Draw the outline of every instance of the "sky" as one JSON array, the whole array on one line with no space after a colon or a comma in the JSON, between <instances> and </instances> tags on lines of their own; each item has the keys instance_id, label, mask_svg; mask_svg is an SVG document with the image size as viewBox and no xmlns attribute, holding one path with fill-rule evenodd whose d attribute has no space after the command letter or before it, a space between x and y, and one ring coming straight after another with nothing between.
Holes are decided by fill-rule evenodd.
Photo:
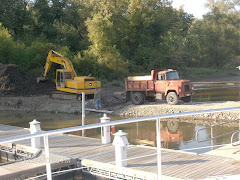
<instances>
[{"instance_id":1,"label":"sky","mask_svg":"<svg viewBox=\"0 0 240 180\"><path fill-rule=\"evenodd\" d=\"M173 2L172 6L178 10L181 5L185 6L183 8L185 12L192 14L196 17L198 18L202 18L202 15L206 14L209 11L207 10L209 9L205 8L205 3L208 1L206 0L173 0Z\"/></svg>"}]
</instances>

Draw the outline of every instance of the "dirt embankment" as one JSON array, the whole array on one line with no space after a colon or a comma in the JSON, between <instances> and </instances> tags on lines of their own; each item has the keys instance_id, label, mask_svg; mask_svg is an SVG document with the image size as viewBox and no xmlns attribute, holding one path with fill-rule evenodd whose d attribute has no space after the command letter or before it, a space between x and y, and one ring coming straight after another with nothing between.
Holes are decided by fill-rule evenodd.
<instances>
[{"instance_id":1,"label":"dirt embankment","mask_svg":"<svg viewBox=\"0 0 240 180\"><path fill-rule=\"evenodd\" d=\"M0 111L12 111L35 112L69 113L81 113L81 101L75 100L67 100L53 99L49 97L49 93L53 90L55 90L55 84L52 82L37 84L35 76L21 72L16 65L6 65L0 64ZM181 102L177 105L168 105L165 101L147 102L143 105L136 106L129 103L125 103L125 98L124 87L120 85L109 85L102 88L102 104L104 109L113 110L115 115L119 115L129 117L137 117L150 116L164 114L185 112L192 111L199 111L203 110L224 108L231 107L239 107L240 102L192 102L188 104ZM233 120L238 118L239 111L234 112L229 112L199 115L192 117L187 117L195 121L197 118L204 119ZM94 109L93 100L86 100L86 107Z\"/></svg>"},{"instance_id":2,"label":"dirt embankment","mask_svg":"<svg viewBox=\"0 0 240 180\"><path fill-rule=\"evenodd\" d=\"M53 82L44 83L38 84L34 75L22 72L18 67L18 66L12 64L6 65L0 63L0 95L25 96L42 95L47 94L52 90L56 87L55 86Z\"/></svg>"}]
</instances>

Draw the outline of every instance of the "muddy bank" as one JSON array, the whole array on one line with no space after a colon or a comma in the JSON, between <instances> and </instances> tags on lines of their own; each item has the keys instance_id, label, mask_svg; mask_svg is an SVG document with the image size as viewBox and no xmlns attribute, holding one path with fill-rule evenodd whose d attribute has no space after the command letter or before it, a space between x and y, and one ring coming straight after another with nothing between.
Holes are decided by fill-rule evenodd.
<instances>
[{"instance_id":1,"label":"muddy bank","mask_svg":"<svg viewBox=\"0 0 240 180\"><path fill-rule=\"evenodd\" d=\"M76 99L69 100L57 99L50 98L50 96L48 95L42 95L20 96L9 96L4 95L6 96L0 96L0 111L11 111L28 112L35 113L33 112L67 113L74 113L78 114L81 113L82 107L82 102ZM103 109L107 110L111 110L114 107L119 106L119 104L124 104L125 102L125 94L122 88L123 87L108 87L102 89L102 95L101 102ZM95 108L93 99L87 99L85 103L86 108L90 108L94 109Z\"/></svg>"},{"instance_id":2,"label":"muddy bank","mask_svg":"<svg viewBox=\"0 0 240 180\"><path fill-rule=\"evenodd\" d=\"M66 100L52 99L48 96L47 95L43 95L43 96L20 97L0 97L0 111L10 111L31 112L41 112L60 113L80 113L81 111L81 101L75 100Z\"/></svg>"}]
</instances>

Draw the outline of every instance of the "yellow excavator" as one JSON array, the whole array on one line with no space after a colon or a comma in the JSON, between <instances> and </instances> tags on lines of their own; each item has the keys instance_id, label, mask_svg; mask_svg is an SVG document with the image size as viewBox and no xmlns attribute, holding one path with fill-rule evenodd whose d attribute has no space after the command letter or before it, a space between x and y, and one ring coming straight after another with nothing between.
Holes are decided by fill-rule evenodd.
<instances>
[{"instance_id":1,"label":"yellow excavator","mask_svg":"<svg viewBox=\"0 0 240 180\"><path fill-rule=\"evenodd\" d=\"M70 93L77 95L77 99L80 99L81 97L82 92L86 92L84 93L91 98L93 98L95 92L97 91L101 91L101 83L100 81L96 81L96 78L87 76L77 76L77 75L70 60L53 50L50 50L46 61L44 69L43 76L37 78L37 82L43 81L47 80L47 74L49 71L53 62L61 65L65 68L63 69L57 69L56 72L56 77L55 82L57 91L68 92L64 94L61 94L65 96Z\"/></svg>"}]
</instances>

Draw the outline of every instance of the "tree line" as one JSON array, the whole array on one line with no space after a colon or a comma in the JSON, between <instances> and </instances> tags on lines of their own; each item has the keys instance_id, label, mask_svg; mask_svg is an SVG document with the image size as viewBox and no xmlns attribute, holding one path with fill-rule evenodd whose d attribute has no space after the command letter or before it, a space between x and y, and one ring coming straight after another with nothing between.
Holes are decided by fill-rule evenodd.
<instances>
[{"instance_id":1,"label":"tree line","mask_svg":"<svg viewBox=\"0 0 240 180\"><path fill-rule=\"evenodd\" d=\"M110 81L114 79L120 79L129 74L136 74L150 71L152 69L174 68L180 70L186 67L207 67L218 68L235 66L239 64L239 57L240 17L239 6L240 0L208 0L206 5L209 9L208 13L204 15L202 19L197 19L192 15L185 12L181 7L178 11L172 7L171 1L165 0L78 0L7 0L0 0L0 62L6 64L13 63L18 65L22 70L34 73L39 74L43 71L43 67L49 50L54 49L69 58L73 63L78 75L86 75L90 74L104 81Z\"/></svg>"}]
</instances>

